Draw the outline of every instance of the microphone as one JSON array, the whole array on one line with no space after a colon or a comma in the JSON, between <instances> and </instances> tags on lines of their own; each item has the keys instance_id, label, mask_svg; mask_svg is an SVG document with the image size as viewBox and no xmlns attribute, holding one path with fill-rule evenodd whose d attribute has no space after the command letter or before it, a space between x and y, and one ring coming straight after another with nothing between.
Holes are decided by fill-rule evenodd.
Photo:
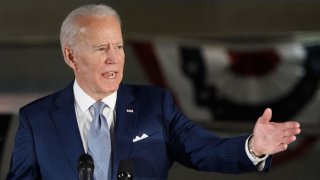
<instances>
[{"instance_id":1,"label":"microphone","mask_svg":"<svg viewBox=\"0 0 320 180\"><path fill-rule=\"evenodd\" d=\"M94 165L92 157L88 154L83 154L81 155L80 155L78 163L78 172L80 180L93 180Z\"/></svg>"},{"instance_id":2,"label":"microphone","mask_svg":"<svg viewBox=\"0 0 320 180\"><path fill-rule=\"evenodd\" d=\"M117 179L120 180L133 180L134 176L133 164L131 160L121 160L119 164L118 169Z\"/></svg>"}]
</instances>

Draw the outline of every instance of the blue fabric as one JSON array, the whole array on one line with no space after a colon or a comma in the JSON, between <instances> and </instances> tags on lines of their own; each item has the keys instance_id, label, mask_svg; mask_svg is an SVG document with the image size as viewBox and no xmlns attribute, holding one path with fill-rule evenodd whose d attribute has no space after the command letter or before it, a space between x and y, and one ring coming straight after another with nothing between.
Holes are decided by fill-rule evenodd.
<instances>
[{"instance_id":1,"label":"blue fabric","mask_svg":"<svg viewBox=\"0 0 320 180\"><path fill-rule=\"evenodd\" d=\"M106 118L102 115L103 109L107 106L103 102L99 101L92 105L92 107L94 110L94 115L91 123L90 128L88 139L88 153L92 156L94 163L94 179L99 180L110 180L111 178L111 142L110 133Z\"/></svg>"},{"instance_id":2,"label":"blue fabric","mask_svg":"<svg viewBox=\"0 0 320 180\"><path fill-rule=\"evenodd\" d=\"M113 167L113 180L116 174L119 162L124 159L129 159L133 162L136 179L166 179L172 163L176 161L186 166L197 170L228 173L240 173L258 171L247 156L245 150L245 142L248 135L225 139L205 130L188 119L176 107L169 92L163 89L149 86L137 86L121 84L118 91L116 106L116 115L112 163ZM77 165L79 156L84 153L75 113L72 82L66 89L35 101L20 109L20 122L18 130L9 173L7 179L22 179L71 180L78 179ZM136 136L140 137L145 133L148 137L139 141L133 142ZM269 169L272 160L268 157L264 171Z\"/></svg>"}]
</instances>

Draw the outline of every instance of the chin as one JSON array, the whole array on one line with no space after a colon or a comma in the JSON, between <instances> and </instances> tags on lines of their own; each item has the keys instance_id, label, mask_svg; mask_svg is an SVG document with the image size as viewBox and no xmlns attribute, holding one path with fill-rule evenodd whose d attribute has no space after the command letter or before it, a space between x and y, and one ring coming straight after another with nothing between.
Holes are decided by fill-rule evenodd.
<instances>
[{"instance_id":1,"label":"chin","mask_svg":"<svg viewBox=\"0 0 320 180\"><path fill-rule=\"evenodd\" d=\"M118 90L119 86L119 83L115 84L113 84L109 85L103 89L105 89L105 92L109 92L112 93Z\"/></svg>"}]
</instances>

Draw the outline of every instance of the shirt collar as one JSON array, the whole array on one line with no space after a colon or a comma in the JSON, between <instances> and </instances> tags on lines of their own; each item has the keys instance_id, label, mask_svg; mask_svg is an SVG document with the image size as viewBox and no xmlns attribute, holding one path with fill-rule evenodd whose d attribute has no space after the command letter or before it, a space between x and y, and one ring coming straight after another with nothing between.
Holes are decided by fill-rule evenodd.
<instances>
[{"instance_id":1,"label":"shirt collar","mask_svg":"<svg viewBox=\"0 0 320 180\"><path fill-rule=\"evenodd\" d=\"M84 112L90 108L96 101L81 89L76 80L74 82L73 88L75 100L82 112ZM110 109L114 111L117 97L117 91L102 99L101 101L105 103Z\"/></svg>"}]
</instances>

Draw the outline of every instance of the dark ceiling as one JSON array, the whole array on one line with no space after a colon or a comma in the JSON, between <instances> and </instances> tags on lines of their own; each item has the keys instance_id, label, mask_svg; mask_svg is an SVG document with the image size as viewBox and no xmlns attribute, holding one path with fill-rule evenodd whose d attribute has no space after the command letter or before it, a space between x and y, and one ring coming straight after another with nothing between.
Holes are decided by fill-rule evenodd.
<instances>
[{"instance_id":1,"label":"dark ceiling","mask_svg":"<svg viewBox=\"0 0 320 180\"><path fill-rule=\"evenodd\" d=\"M180 37L221 38L227 39L274 38L287 38L299 36L317 36L317 32L320 31L320 13L319 9L320 5L320 1L312 0L267 0L263 1L257 0L179 0L172 1L166 0L148 0L120 1L112 0L108 1L72 0L53 0L49 1L37 0L30 0L26 1L16 0L1 0L0 11L0 20L1 24L0 33L0 43L13 42L20 42L57 41L60 25L62 21L69 11L82 4L103 2L111 5L119 12L122 18L125 37L140 36L152 36L156 35Z\"/></svg>"}]
</instances>

